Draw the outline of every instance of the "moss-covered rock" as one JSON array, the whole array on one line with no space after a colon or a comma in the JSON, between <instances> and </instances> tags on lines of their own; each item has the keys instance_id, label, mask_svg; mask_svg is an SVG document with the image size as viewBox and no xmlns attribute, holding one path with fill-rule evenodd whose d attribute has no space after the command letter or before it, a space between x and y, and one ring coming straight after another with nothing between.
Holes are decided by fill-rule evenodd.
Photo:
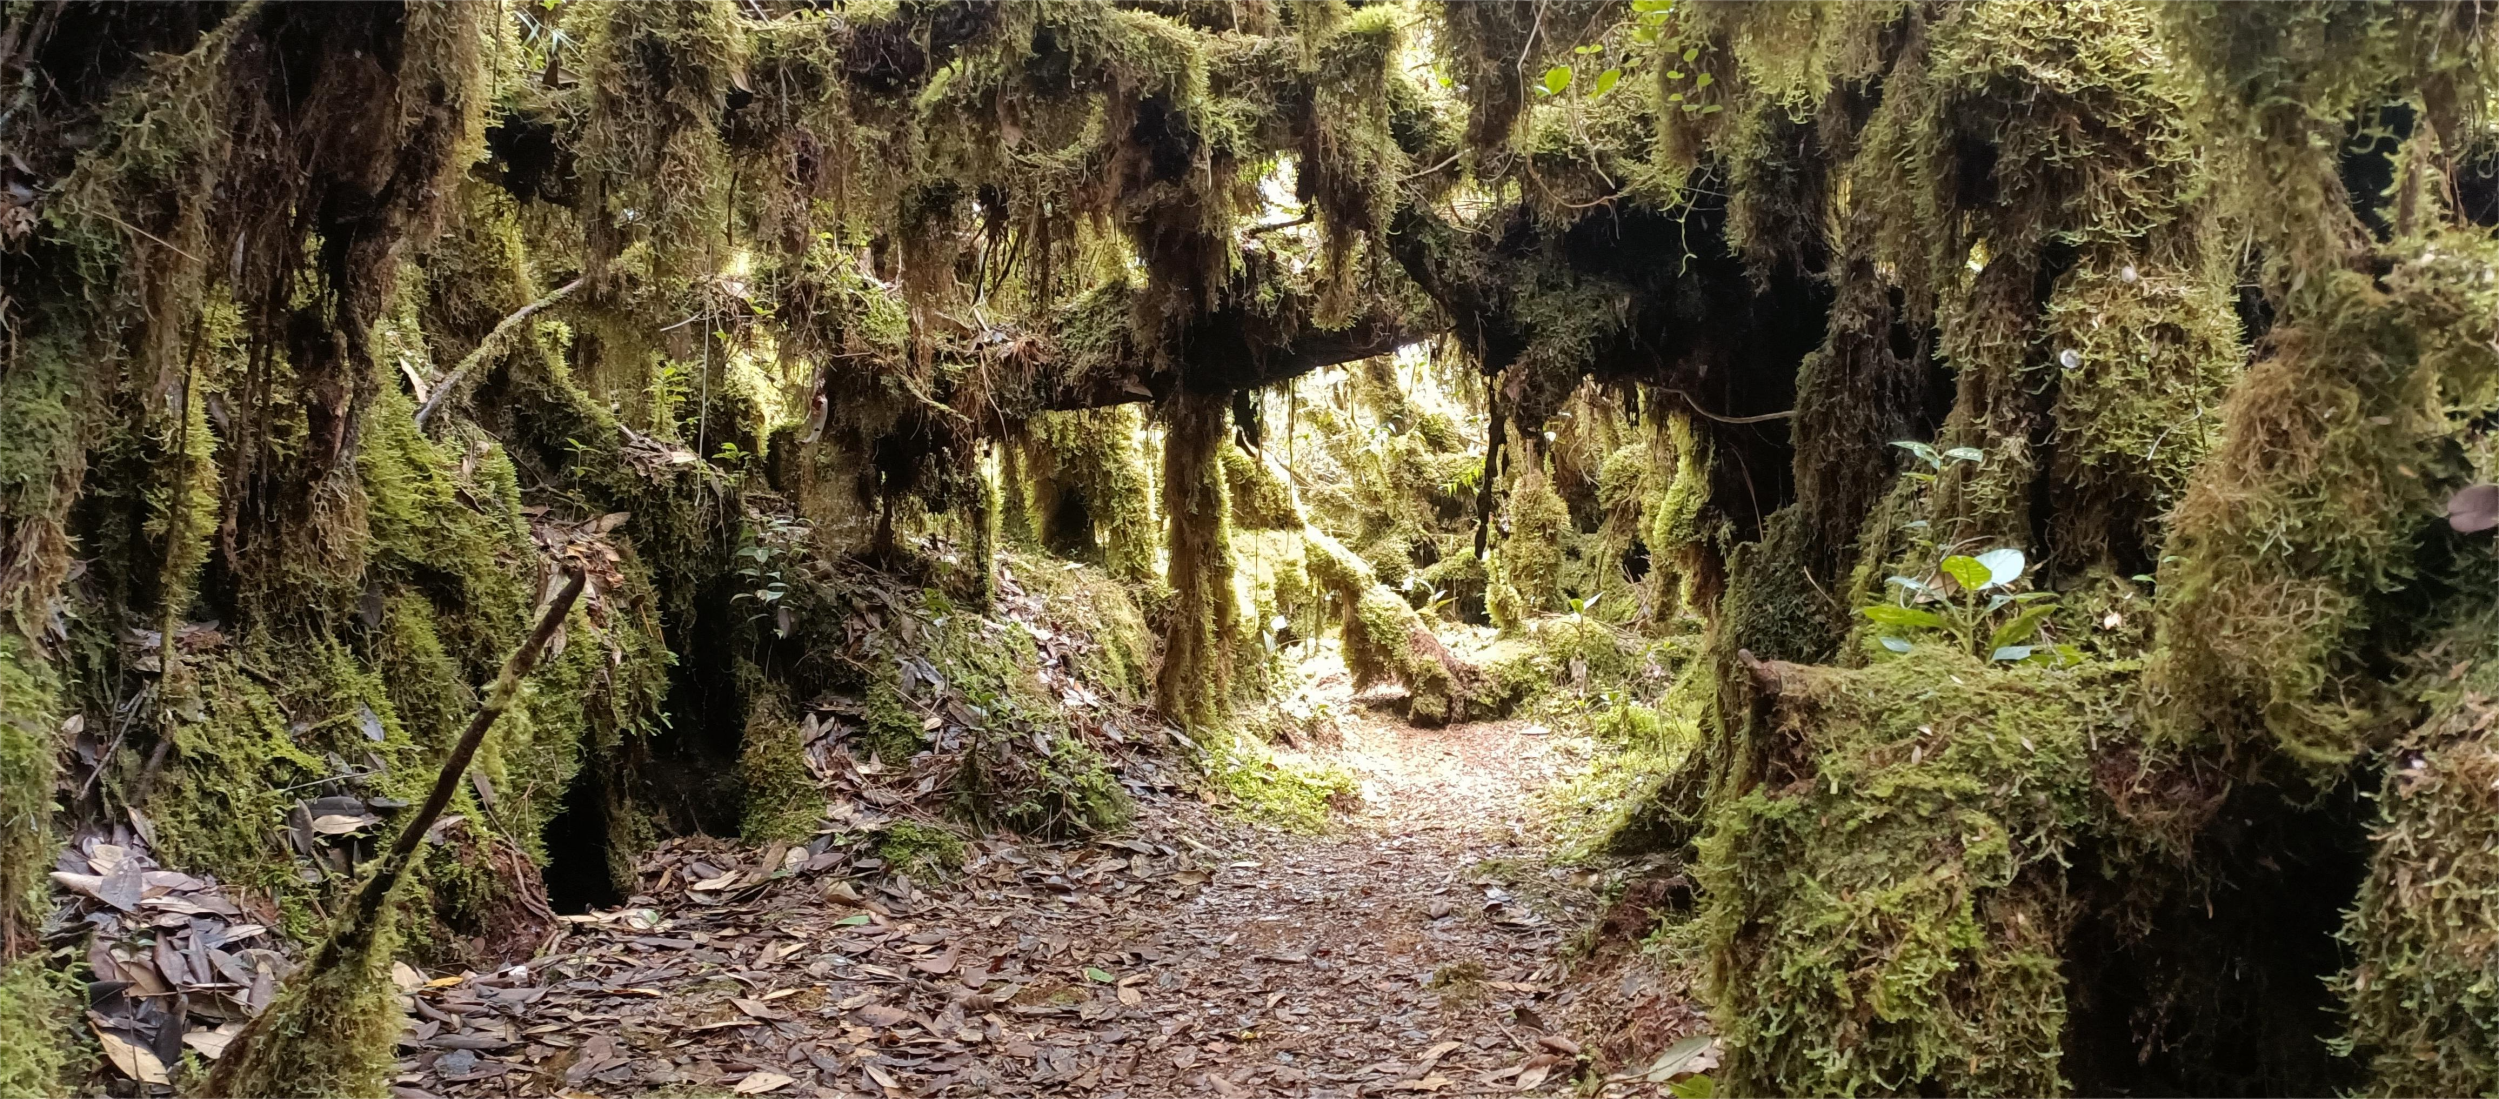
<instances>
[{"instance_id":1,"label":"moss-covered rock","mask_svg":"<svg viewBox=\"0 0 2499 1099\"><path fill-rule=\"evenodd\" d=\"M743 818L740 837L752 844L775 840L802 840L812 835L824 816L825 798L813 780L799 726L769 697L757 697L752 704L743 735L739 769L743 790Z\"/></svg>"}]
</instances>

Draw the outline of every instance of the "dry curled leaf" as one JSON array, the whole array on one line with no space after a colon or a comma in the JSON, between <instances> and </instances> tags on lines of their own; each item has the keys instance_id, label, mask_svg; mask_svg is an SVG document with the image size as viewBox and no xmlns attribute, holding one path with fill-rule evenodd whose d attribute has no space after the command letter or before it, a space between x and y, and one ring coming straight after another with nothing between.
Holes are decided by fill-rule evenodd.
<instances>
[{"instance_id":1,"label":"dry curled leaf","mask_svg":"<svg viewBox=\"0 0 2499 1099\"><path fill-rule=\"evenodd\" d=\"M2499 527L2499 484L2483 483L2469 486L2456 492L2448 501L2447 518L2453 530L2462 533L2475 533Z\"/></svg>"}]
</instances>

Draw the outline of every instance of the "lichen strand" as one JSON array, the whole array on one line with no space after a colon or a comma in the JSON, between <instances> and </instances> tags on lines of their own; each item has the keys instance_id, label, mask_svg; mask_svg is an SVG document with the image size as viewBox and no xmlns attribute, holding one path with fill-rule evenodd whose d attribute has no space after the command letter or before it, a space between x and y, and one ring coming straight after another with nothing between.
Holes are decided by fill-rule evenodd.
<instances>
[{"instance_id":1,"label":"lichen strand","mask_svg":"<svg viewBox=\"0 0 2499 1099\"><path fill-rule=\"evenodd\" d=\"M1704 926L1711 953L1706 982L1729 1054L1723 1078L1740 1091L1830 1093L2057 1094L2065 1002L2060 940L2069 909L2062 860L2096 820L2091 751L2120 731L2133 694L2123 668L2095 667L2072 671L1991 668L1936 646L1855 671L1780 664L1765 774L1717 807L1699 844Z\"/></svg>"}]
</instances>

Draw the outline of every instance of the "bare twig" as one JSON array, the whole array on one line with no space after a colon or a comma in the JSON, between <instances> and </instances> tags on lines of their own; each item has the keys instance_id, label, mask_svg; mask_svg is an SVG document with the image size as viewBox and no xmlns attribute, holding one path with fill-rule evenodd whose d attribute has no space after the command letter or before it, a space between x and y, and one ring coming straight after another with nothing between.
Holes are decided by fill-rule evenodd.
<instances>
[{"instance_id":1,"label":"bare twig","mask_svg":"<svg viewBox=\"0 0 2499 1099\"><path fill-rule=\"evenodd\" d=\"M555 304L584 285L585 278L577 278L524 307L497 324L481 342L435 385L434 390L415 413L415 424L421 431L433 415L457 387L463 376L495 351L511 331L515 330L537 313Z\"/></svg>"},{"instance_id":2,"label":"bare twig","mask_svg":"<svg viewBox=\"0 0 2499 1099\"><path fill-rule=\"evenodd\" d=\"M1313 219L1313 214L1307 212L1287 221L1260 224L1248 230L1245 235L1254 237L1268 232L1310 223Z\"/></svg>"},{"instance_id":3,"label":"bare twig","mask_svg":"<svg viewBox=\"0 0 2499 1099\"><path fill-rule=\"evenodd\" d=\"M1727 416L1712 412L1705 408L1689 393L1679 389L1668 387L1656 387L1661 391L1680 397L1696 413L1713 421L1730 424L1751 424L1793 418L1798 414L1795 409L1749 416Z\"/></svg>"}]
</instances>

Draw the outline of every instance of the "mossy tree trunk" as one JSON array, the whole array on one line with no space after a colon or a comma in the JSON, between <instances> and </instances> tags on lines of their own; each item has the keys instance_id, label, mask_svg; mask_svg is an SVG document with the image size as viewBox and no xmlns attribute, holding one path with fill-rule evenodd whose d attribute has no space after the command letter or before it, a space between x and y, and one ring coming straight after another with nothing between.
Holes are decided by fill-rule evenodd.
<instances>
[{"instance_id":1,"label":"mossy tree trunk","mask_svg":"<svg viewBox=\"0 0 2499 1099\"><path fill-rule=\"evenodd\" d=\"M1236 611L1230 541L1229 499L1219 451L1229 445L1228 396L1183 392L1167 406L1162 478L1167 555L1166 575L1172 594L1164 631L1162 662L1156 677L1155 702L1161 712L1191 724L1217 725L1227 712Z\"/></svg>"}]
</instances>

